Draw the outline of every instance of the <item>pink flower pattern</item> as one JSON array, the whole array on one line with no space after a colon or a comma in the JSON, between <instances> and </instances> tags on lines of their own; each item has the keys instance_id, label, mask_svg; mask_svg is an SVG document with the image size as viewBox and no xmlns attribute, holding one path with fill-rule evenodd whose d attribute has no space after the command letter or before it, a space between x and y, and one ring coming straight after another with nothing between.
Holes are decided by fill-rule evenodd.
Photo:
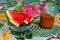
<instances>
[{"instance_id":1,"label":"pink flower pattern","mask_svg":"<svg viewBox=\"0 0 60 40\"><path fill-rule=\"evenodd\" d=\"M31 17L33 17L37 15L38 14L38 10L36 9L37 8L29 4L28 4L24 5L24 7L22 9L25 14Z\"/></svg>"}]
</instances>

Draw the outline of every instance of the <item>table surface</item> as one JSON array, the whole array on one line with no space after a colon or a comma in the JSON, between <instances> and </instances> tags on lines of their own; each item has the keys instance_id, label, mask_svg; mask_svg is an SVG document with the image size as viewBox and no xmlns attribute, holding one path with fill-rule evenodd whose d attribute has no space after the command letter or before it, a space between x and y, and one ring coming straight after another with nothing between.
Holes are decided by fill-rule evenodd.
<instances>
[{"instance_id":1,"label":"table surface","mask_svg":"<svg viewBox=\"0 0 60 40\"><path fill-rule=\"evenodd\" d=\"M33 33L33 38L32 39L27 39L25 38L25 40L46 40L51 37L54 36L57 37L57 34L60 34L59 31L60 31L60 28L55 25L51 29L45 29L40 27L41 27L35 24L33 24L33 27L31 29L29 29ZM14 9L15 6L18 6L23 4L24 5L24 4L31 3L32 2L33 3L33 2L36 2L36 0L35 1L33 0L33 1L29 0L29 1L25 0L22 3L21 2L14 2L12 4L14 4L14 5L8 5L6 3L7 6L6 9ZM3 23L4 24L4 27L3 28L0 28L0 34L3 35L3 32L9 29L9 26L8 26L6 21L0 21L0 23ZM15 38L15 35L10 34L11 40L18 40ZM1 0L3 3L6 2L6 1ZM15 5L14 3L16 3ZM4 4L5 5L5 4ZM18 4L18 5L17 4ZM11 7L10 6L11 6Z\"/></svg>"}]
</instances>

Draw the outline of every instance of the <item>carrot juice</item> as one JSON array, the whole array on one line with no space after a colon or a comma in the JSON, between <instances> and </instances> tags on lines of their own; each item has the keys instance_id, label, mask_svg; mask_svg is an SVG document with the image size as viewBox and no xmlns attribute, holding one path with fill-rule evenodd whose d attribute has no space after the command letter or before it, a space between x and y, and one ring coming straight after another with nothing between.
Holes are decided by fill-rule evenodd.
<instances>
[{"instance_id":1,"label":"carrot juice","mask_svg":"<svg viewBox=\"0 0 60 40\"><path fill-rule=\"evenodd\" d=\"M46 13L42 12L40 14L40 26L44 27L45 28L51 28L53 26L54 22L54 18L55 17L51 16L45 12Z\"/></svg>"}]
</instances>

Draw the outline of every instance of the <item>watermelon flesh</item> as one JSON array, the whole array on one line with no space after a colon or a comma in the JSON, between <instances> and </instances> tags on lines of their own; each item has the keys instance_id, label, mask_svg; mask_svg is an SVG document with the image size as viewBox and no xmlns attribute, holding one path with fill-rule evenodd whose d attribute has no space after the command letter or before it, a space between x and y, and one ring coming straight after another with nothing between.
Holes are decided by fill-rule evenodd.
<instances>
[{"instance_id":1,"label":"watermelon flesh","mask_svg":"<svg viewBox=\"0 0 60 40\"><path fill-rule=\"evenodd\" d=\"M34 19L32 17L26 16L25 20L23 21L27 24L29 23Z\"/></svg>"},{"instance_id":2,"label":"watermelon flesh","mask_svg":"<svg viewBox=\"0 0 60 40\"><path fill-rule=\"evenodd\" d=\"M24 13L18 12L11 10L7 10L6 13L8 17L10 22L14 24L15 26L19 27L23 22L26 16Z\"/></svg>"},{"instance_id":3,"label":"watermelon flesh","mask_svg":"<svg viewBox=\"0 0 60 40\"><path fill-rule=\"evenodd\" d=\"M28 4L24 5L24 7L22 9L24 13L30 17L33 17L37 15L38 14L38 10L33 6L29 4Z\"/></svg>"}]
</instances>

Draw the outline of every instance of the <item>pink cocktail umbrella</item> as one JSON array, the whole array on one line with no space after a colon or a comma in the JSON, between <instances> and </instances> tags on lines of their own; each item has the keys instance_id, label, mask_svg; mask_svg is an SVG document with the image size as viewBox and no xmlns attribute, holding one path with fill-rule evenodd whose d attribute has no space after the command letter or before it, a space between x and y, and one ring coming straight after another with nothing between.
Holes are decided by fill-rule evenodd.
<instances>
[{"instance_id":1,"label":"pink cocktail umbrella","mask_svg":"<svg viewBox=\"0 0 60 40\"><path fill-rule=\"evenodd\" d=\"M33 17L37 15L38 14L38 10L36 9L37 8L29 4L25 4L27 5L24 5L22 9L25 14L31 17Z\"/></svg>"}]
</instances>

